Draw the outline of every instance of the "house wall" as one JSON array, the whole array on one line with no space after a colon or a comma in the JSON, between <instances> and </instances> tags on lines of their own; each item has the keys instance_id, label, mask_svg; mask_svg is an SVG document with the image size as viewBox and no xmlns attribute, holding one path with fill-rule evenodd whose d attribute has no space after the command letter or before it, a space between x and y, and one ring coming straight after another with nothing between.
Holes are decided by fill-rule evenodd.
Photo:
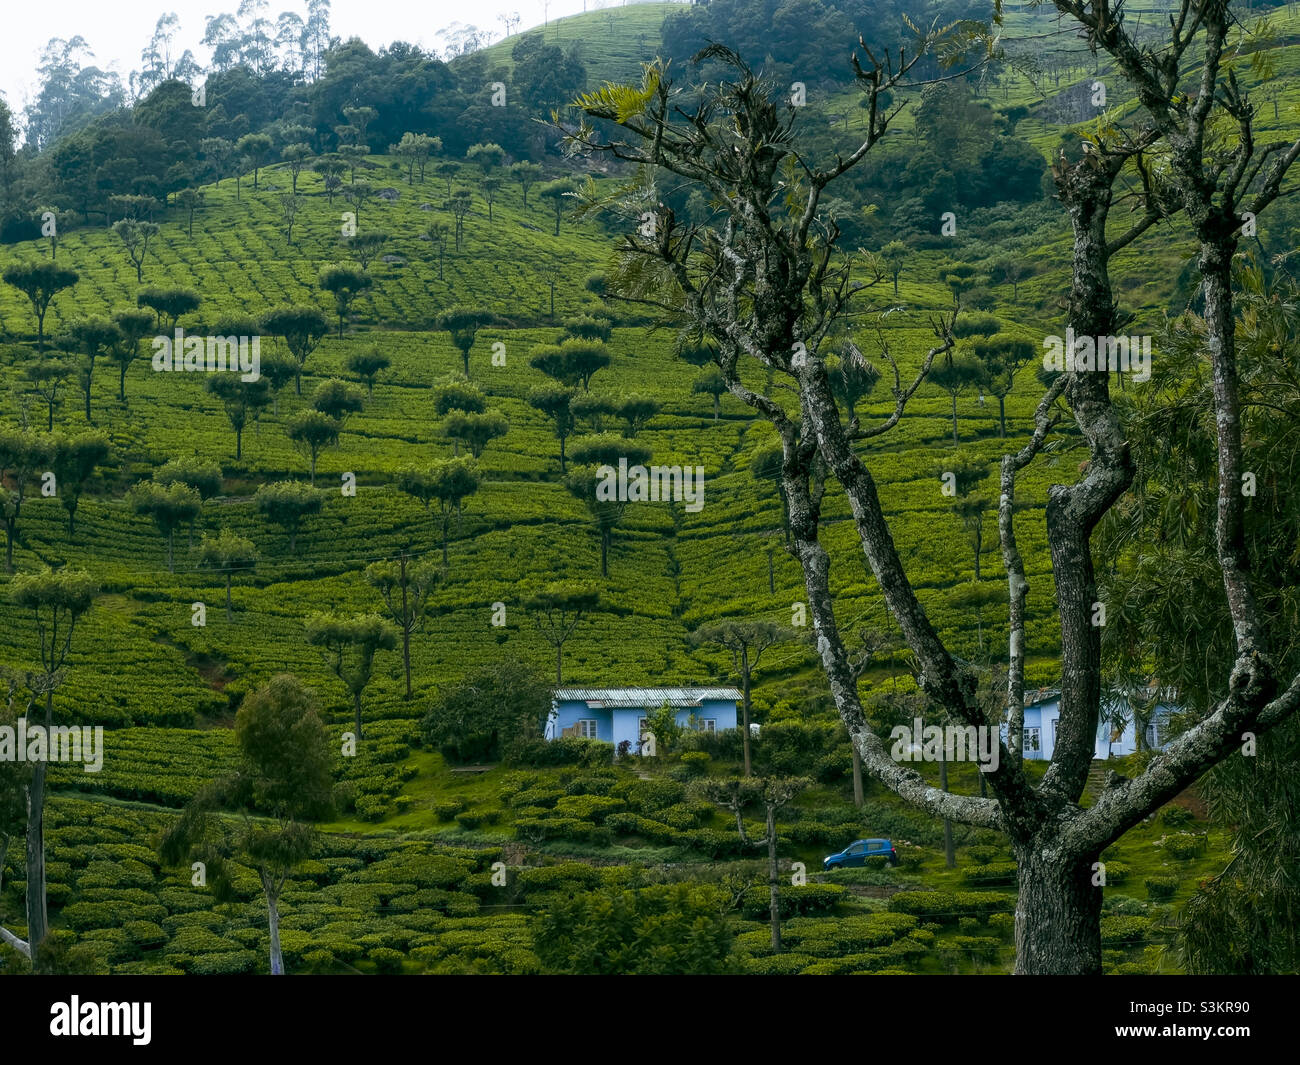
<instances>
[{"instance_id":1,"label":"house wall","mask_svg":"<svg viewBox=\"0 0 1300 1065\"><path fill-rule=\"evenodd\" d=\"M572 726L582 719L593 719L597 721L597 739L607 742L614 742L613 737L612 715L610 709L593 709L587 706L585 702L571 701L561 701L556 706L548 722L546 739L559 739L563 734L563 730Z\"/></svg>"},{"instance_id":2,"label":"house wall","mask_svg":"<svg viewBox=\"0 0 1300 1065\"><path fill-rule=\"evenodd\" d=\"M1054 754L1055 735L1060 714L1060 703L1058 698L1025 708L1024 728L1037 727L1040 731L1040 750L1036 752L1025 752L1025 758L1031 760L1050 760ZM1120 735L1111 742L1107 725L1099 724L1093 757L1103 761L1108 757L1119 757L1134 753L1137 749L1135 725L1130 721ZM1162 705L1157 710L1158 735L1161 747L1165 744L1164 721L1170 709ZM1006 741L1007 729L1004 724L1001 737Z\"/></svg>"},{"instance_id":3,"label":"house wall","mask_svg":"<svg viewBox=\"0 0 1300 1065\"><path fill-rule=\"evenodd\" d=\"M704 700L699 709L685 708L676 711L675 722L683 729L687 728L692 714L701 719L714 719L718 731L737 727L737 708L735 703L727 700ZM625 740L630 742L634 751L641 740L637 727L640 718L647 717L658 707L617 709L613 711L613 742L617 745Z\"/></svg>"}]
</instances>

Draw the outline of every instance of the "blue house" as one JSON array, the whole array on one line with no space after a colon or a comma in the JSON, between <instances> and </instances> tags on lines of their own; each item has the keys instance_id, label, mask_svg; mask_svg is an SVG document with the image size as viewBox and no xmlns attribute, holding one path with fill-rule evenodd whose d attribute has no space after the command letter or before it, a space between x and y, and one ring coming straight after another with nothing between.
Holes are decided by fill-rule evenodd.
<instances>
[{"instance_id":1,"label":"blue house","mask_svg":"<svg viewBox=\"0 0 1300 1065\"><path fill-rule=\"evenodd\" d=\"M596 739L618 745L627 740L635 751L645 730L645 719L666 704L676 709L676 721L681 727L712 731L737 728L737 705L743 694L733 687L703 687L698 688L560 688L554 692L551 712L546 724L545 737L550 740L565 736Z\"/></svg>"},{"instance_id":2,"label":"blue house","mask_svg":"<svg viewBox=\"0 0 1300 1065\"><path fill-rule=\"evenodd\" d=\"M1034 760L1050 760L1053 756L1060 714L1060 691L1045 689L1025 695L1024 724L1022 735L1024 758ZM1094 758L1103 760L1130 754L1137 750L1135 718L1131 704L1119 696L1104 700L1095 743ZM1166 746L1170 715L1181 709L1168 700L1167 693L1162 693L1157 697L1143 734L1143 749L1158 750ZM1002 730L1004 743L1007 735L1007 727L1004 723ZM1148 697L1155 696L1155 692L1147 692Z\"/></svg>"}]
</instances>

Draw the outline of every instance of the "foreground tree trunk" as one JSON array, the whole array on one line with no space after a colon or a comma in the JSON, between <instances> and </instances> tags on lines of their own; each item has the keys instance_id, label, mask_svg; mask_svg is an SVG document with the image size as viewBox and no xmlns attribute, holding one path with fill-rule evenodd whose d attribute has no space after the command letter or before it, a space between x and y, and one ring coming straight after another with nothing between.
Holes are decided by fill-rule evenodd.
<instances>
[{"instance_id":1,"label":"foreground tree trunk","mask_svg":"<svg viewBox=\"0 0 1300 1065\"><path fill-rule=\"evenodd\" d=\"M26 846L26 890L27 942L31 951L30 955L34 965L38 963L40 950L49 930L46 891L46 870L44 840L44 804L47 761L41 760L34 764L28 792ZM47 689L44 723L47 738L52 722L52 710L53 692Z\"/></svg>"},{"instance_id":2,"label":"foreground tree trunk","mask_svg":"<svg viewBox=\"0 0 1300 1065\"><path fill-rule=\"evenodd\" d=\"M780 881L777 854L777 840L775 818L775 806L769 803L766 809L766 828L769 870L769 910L771 930L771 948L774 954L782 951L780 920L780 906L779 893Z\"/></svg>"},{"instance_id":3,"label":"foreground tree trunk","mask_svg":"<svg viewBox=\"0 0 1300 1065\"><path fill-rule=\"evenodd\" d=\"M269 962L271 975L284 975L284 970L279 930L278 893L267 874L263 873L262 878L268 913L269 941Z\"/></svg>"},{"instance_id":4,"label":"foreground tree trunk","mask_svg":"<svg viewBox=\"0 0 1300 1065\"><path fill-rule=\"evenodd\" d=\"M1093 885L1095 858L1079 858L1063 852L1055 829L1015 849L1020 879L1015 915L1016 975L1102 974L1100 927L1102 889Z\"/></svg>"}]
</instances>

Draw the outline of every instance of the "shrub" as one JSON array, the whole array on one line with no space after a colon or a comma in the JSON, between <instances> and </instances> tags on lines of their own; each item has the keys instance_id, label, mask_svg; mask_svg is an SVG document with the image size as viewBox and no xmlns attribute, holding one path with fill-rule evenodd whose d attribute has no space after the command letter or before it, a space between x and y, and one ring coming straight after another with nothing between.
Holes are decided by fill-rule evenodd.
<instances>
[{"instance_id":1,"label":"shrub","mask_svg":"<svg viewBox=\"0 0 1300 1065\"><path fill-rule=\"evenodd\" d=\"M565 785L565 790L568 795L609 795L617 781L617 775L614 771L610 770L602 773L598 772L575 774Z\"/></svg>"},{"instance_id":2,"label":"shrub","mask_svg":"<svg viewBox=\"0 0 1300 1065\"><path fill-rule=\"evenodd\" d=\"M248 949L199 955L194 957L189 967L190 972L196 975L234 975L254 972L258 963L258 955Z\"/></svg>"},{"instance_id":3,"label":"shrub","mask_svg":"<svg viewBox=\"0 0 1300 1065\"><path fill-rule=\"evenodd\" d=\"M377 822L383 820L387 813L388 805L386 798L378 796L362 796L356 800L355 806L357 814L365 821Z\"/></svg>"},{"instance_id":4,"label":"shrub","mask_svg":"<svg viewBox=\"0 0 1300 1065\"><path fill-rule=\"evenodd\" d=\"M517 767L542 768L568 765L581 766L591 768L609 765L613 756L612 744L602 741L573 737L562 737L556 740L532 739L515 741L508 749L505 760L509 765Z\"/></svg>"},{"instance_id":5,"label":"shrub","mask_svg":"<svg viewBox=\"0 0 1300 1065\"><path fill-rule=\"evenodd\" d=\"M809 884L804 886L783 885L778 888L778 906L782 918L830 912L844 896L846 889L838 885ZM769 914L770 901L769 890L766 886L749 889L742 898L741 911L744 916L751 919L761 919Z\"/></svg>"},{"instance_id":6,"label":"shrub","mask_svg":"<svg viewBox=\"0 0 1300 1065\"><path fill-rule=\"evenodd\" d=\"M789 828L789 835L792 842L800 846L829 846L831 831L828 826L805 820L801 820Z\"/></svg>"},{"instance_id":7,"label":"shrub","mask_svg":"<svg viewBox=\"0 0 1300 1065\"><path fill-rule=\"evenodd\" d=\"M454 818L457 824L461 829L468 830L474 830L480 827L484 821L484 816L480 813L470 813L457 813Z\"/></svg>"},{"instance_id":8,"label":"shrub","mask_svg":"<svg viewBox=\"0 0 1300 1065\"><path fill-rule=\"evenodd\" d=\"M637 782L629 788L627 797L629 805L638 812L648 816L668 807L683 802L686 796L686 788L678 782L658 779Z\"/></svg>"},{"instance_id":9,"label":"shrub","mask_svg":"<svg viewBox=\"0 0 1300 1065\"><path fill-rule=\"evenodd\" d=\"M83 931L99 928L111 928L119 926L127 915L117 903L101 902L78 902L65 907L62 912L63 920L76 931ZM132 917L137 916L131 912Z\"/></svg>"},{"instance_id":10,"label":"shrub","mask_svg":"<svg viewBox=\"0 0 1300 1065\"><path fill-rule=\"evenodd\" d=\"M976 892L912 891L895 893L889 900L889 911L909 914L940 924L954 924L959 916L972 916L984 919L995 913L1009 911L1012 901L1007 896L992 893Z\"/></svg>"},{"instance_id":11,"label":"shrub","mask_svg":"<svg viewBox=\"0 0 1300 1065\"><path fill-rule=\"evenodd\" d=\"M996 861L999 855L998 847L974 845L966 848L966 855L977 865L987 865Z\"/></svg>"},{"instance_id":12,"label":"shrub","mask_svg":"<svg viewBox=\"0 0 1300 1065\"><path fill-rule=\"evenodd\" d=\"M400 951L383 947L379 947L370 951L369 958L375 965L377 972L385 974L400 974L402 970L403 955Z\"/></svg>"},{"instance_id":13,"label":"shrub","mask_svg":"<svg viewBox=\"0 0 1300 1065\"><path fill-rule=\"evenodd\" d=\"M437 819L441 822L449 822L459 813L465 809L466 803L460 799L438 801L432 805L432 810Z\"/></svg>"},{"instance_id":14,"label":"shrub","mask_svg":"<svg viewBox=\"0 0 1300 1065\"><path fill-rule=\"evenodd\" d=\"M1161 822L1164 826L1172 828L1181 828L1193 822L1194 818L1190 811L1184 808L1176 806L1168 806L1160 816Z\"/></svg>"},{"instance_id":15,"label":"shrub","mask_svg":"<svg viewBox=\"0 0 1300 1065\"><path fill-rule=\"evenodd\" d=\"M1176 893L1180 883L1179 877L1173 876L1155 876L1147 878L1144 882L1149 899L1160 902L1170 900Z\"/></svg>"},{"instance_id":16,"label":"shrub","mask_svg":"<svg viewBox=\"0 0 1300 1065\"><path fill-rule=\"evenodd\" d=\"M823 755L814 762L813 775L818 782L828 784L833 783L843 778L852 771L852 754L836 752Z\"/></svg>"},{"instance_id":17,"label":"shrub","mask_svg":"<svg viewBox=\"0 0 1300 1065\"><path fill-rule=\"evenodd\" d=\"M1118 861L1104 862L1106 886L1122 885L1128 878L1130 870L1126 864Z\"/></svg>"},{"instance_id":18,"label":"shrub","mask_svg":"<svg viewBox=\"0 0 1300 1065\"><path fill-rule=\"evenodd\" d=\"M1144 917L1121 915L1108 915L1101 918L1101 942L1105 945L1113 945L1136 942L1146 938L1151 928L1150 920Z\"/></svg>"},{"instance_id":19,"label":"shrub","mask_svg":"<svg viewBox=\"0 0 1300 1065\"><path fill-rule=\"evenodd\" d=\"M1017 874L1017 866L1015 862L1000 862L968 868L964 872L964 878L967 883L984 886L1012 884L1016 882ZM1109 876L1110 865L1106 867Z\"/></svg>"},{"instance_id":20,"label":"shrub","mask_svg":"<svg viewBox=\"0 0 1300 1065\"><path fill-rule=\"evenodd\" d=\"M745 853L746 849L735 832L729 832L712 829L695 829L680 834L680 841L706 855L714 861L726 858L738 857ZM673 831L668 828L668 838L663 842L673 842Z\"/></svg>"},{"instance_id":21,"label":"shrub","mask_svg":"<svg viewBox=\"0 0 1300 1065\"><path fill-rule=\"evenodd\" d=\"M529 807L547 809L555 806L565 794L561 789L540 785L517 792L509 801L509 805L513 808L522 810Z\"/></svg>"},{"instance_id":22,"label":"shrub","mask_svg":"<svg viewBox=\"0 0 1300 1065\"><path fill-rule=\"evenodd\" d=\"M987 937L964 935L957 935L950 941L953 948L962 952L974 962L986 964L994 964L998 961L1002 943L994 937Z\"/></svg>"},{"instance_id":23,"label":"shrub","mask_svg":"<svg viewBox=\"0 0 1300 1065\"><path fill-rule=\"evenodd\" d=\"M560 816L574 818L598 824L603 823L610 814L623 810L625 806L623 800L607 796L591 795L565 795L558 798L554 805L555 813Z\"/></svg>"},{"instance_id":24,"label":"shrub","mask_svg":"<svg viewBox=\"0 0 1300 1065\"><path fill-rule=\"evenodd\" d=\"M751 975L797 975L817 960L813 957L805 954L785 953L783 954L747 958L742 962L744 971Z\"/></svg>"},{"instance_id":25,"label":"shrub","mask_svg":"<svg viewBox=\"0 0 1300 1065\"><path fill-rule=\"evenodd\" d=\"M1204 836L1187 833L1179 833L1179 834L1167 837L1164 844L1166 852L1176 859L1182 861L1190 860L1202 852L1204 848Z\"/></svg>"},{"instance_id":26,"label":"shrub","mask_svg":"<svg viewBox=\"0 0 1300 1065\"><path fill-rule=\"evenodd\" d=\"M681 755L680 763L685 772L684 774L689 780L707 775L709 768L710 759L708 753L701 751L687 751Z\"/></svg>"},{"instance_id":27,"label":"shrub","mask_svg":"<svg viewBox=\"0 0 1300 1065\"><path fill-rule=\"evenodd\" d=\"M151 921L131 920L122 925L124 933L135 945L143 949L152 949L163 945L167 940L167 934L161 926Z\"/></svg>"}]
</instances>

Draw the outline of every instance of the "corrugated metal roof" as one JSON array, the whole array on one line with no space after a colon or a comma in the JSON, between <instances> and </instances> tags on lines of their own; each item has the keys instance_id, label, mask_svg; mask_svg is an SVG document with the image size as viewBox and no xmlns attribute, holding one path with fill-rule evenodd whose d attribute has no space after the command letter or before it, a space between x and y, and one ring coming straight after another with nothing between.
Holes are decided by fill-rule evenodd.
<instances>
[{"instance_id":1,"label":"corrugated metal roof","mask_svg":"<svg viewBox=\"0 0 1300 1065\"><path fill-rule=\"evenodd\" d=\"M666 702L673 707L687 707L698 706L705 700L724 700L739 701L743 696L739 689L732 687L700 687L696 688L560 688L554 692L555 701L583 701L602 704L613 707L643 707L656 708Z\"/></svg>"}]
</instances>

